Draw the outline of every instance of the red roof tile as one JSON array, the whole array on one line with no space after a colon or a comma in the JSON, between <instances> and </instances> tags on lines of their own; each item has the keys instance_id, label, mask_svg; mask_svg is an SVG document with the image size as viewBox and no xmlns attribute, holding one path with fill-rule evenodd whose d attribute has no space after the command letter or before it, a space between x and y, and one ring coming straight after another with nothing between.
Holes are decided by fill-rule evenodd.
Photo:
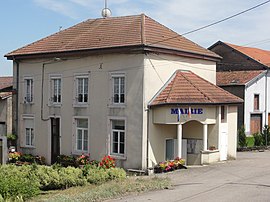
<instances>
[{"instance_id":1,"label":"red roof tile","mask_svg":"<svg viewBox=\"0 0 270 202\"><path fill-rule=\"evenodd\" d=\"M156 105L173 104L203 104L201 105L208 104L228 104L239 103L243 102L243 100L222 89L211 83L191 72L187 71L183 72L184 71L177 71L170 81L167 83L150 104L152 106Z\"/></svg>"},{"instance_id":2,"label":"red roof tile","mask_svg":"<svg viewBox=\"0 0 270 202\"><path fill-rule=\"evenodd\" d=\"M255 70L253 71L235 71L221 72L217 72L216 75L216 82L218 86L231 85L244 85L265 71L263 70Z\"/></svg>"},{"instance_id":3,"label":"red roof tile","mask_svg":"<svg viewBox=\"0 0 270 202\"><path fill-rule=\"evenodd\" d=\"M270 51L260 49L256 48L241 46L236 45L228 43L224 43L227 45L234 49L235 49L240 52L246 55L262 64L266 66L270 67Z\"/></svg>"},{"instance_id":4,"label":"red roof tile","mask_svg":"<svg viewBox=\"0 0 270 202\"><path fill-rule=\"evenodd\" d=\"M14 86L13 85L13 77L0 77L0 90L10 87Z\"/></svg>"},{"instance_id":5,"label":"red roof tile","mask_svg":"<svg viewBox=\"0 0 270 202\"><path fill-rule=\"evenodd\" d=\"M161 48L165 48L171 50L181 51L194 54L216 58L220 58L221 57L211 51L206 49L179 35L175 32L157 22L149 17L143 14L134 16L116 17L95 19L91 19L78 24L65 30L59 32L47 37L9 53L5 56L12 60L12 56L20 56L40 54L51 53L60 53L76 51L81 51L111 48L137 46L145 46Z\"/></svg>"}]
</instances>

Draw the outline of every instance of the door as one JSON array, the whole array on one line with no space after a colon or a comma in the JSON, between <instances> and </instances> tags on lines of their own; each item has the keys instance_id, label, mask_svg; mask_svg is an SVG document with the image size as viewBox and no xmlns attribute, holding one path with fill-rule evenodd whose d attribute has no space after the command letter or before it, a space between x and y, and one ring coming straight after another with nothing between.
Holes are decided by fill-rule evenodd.
<instances>
[{"instance_id":1,"label":"door","mask_svg":"<svg viewBox=\"0 0 270 202\"><path fill-rule=\"evenodd\" d=\"M165 150L166 148L165 156L165 160L173 160L174 158L174 150L175 152L174 143L174 139L166 139L166 144L165 148L166 146Z\"/></svg>"},{"instance_id":2,"label":"door","mask_svg":"<svg viewBox=\"0 0 270 202\"><path fill-rule=\"evenodd\" d=\"M262 128L262 114L251 114L250 123L250 134L255 134L253 133L261 132Z\"/></svg>"},{"instance_id":3,"label":"door","mask_svg":"<svg viewBox=\"0 0 270 202\"><path fill-rule=\"evenodd\" d=\"M268 125L270 128L270 113L268 113Z\"/></svg>"},{"instance_id":4,"label":"door","mask_svg":"<svg viewBox=\"0 0 270 202\"><path fill-rule=\"evenodd\" d=\"M57 155L58 157L60 154L60 118L51 118L51 164L55 163L57 159Z\"/></svg>"},{"instance_id":5,"label":"door","mask_svg":"<svg viewBox=\"0 0 270 202\"><path fill-rule=\"evenodd\" d=\"M228 133L226 132L221 132L220 147L220 160L223 161L227 160L228 144Z\"/></svg>"}]
</instances>

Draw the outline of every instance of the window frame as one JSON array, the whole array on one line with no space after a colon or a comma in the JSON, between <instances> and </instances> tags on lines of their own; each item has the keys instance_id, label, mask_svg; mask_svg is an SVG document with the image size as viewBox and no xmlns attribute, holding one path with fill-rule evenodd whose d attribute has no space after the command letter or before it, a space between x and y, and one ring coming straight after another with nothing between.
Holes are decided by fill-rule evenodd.
<instances>
[{"instance_id":1,"label":"window frame","mask_svg":"<svg viewBox=\"0 0 270 202\"><path fill-rule=\"evenodd\" d=\"M260 111L260 94L256 93L255 93L253 97L253 110L256 111ZM257 104L256 102L257 106L255 106L255 102L256 98L258 98L257 100Z\"/></svg>"},{"instance_id":2,"label":"window frame","mask_svg":"<svg viewBox=\"0 0 270 202\"><path fill-rule=\"evenodd\" d=\"M89 92L90 82L89 77L89 73L84 73L86 74L75 74L74 77L74 105L72 106L77 107L84 107L88 105L89 103L90 97ZM87 102L79 102L79 79L87 79L87 85L88 85L86 89L87 89ZM83 82L83 91L85 91L85 82ZM84 95L82 99L84 100L85 96L84 98ZM85 94L85 92L82 93Z\"/></svg>"},{"instance_id":3,"label":"window frame","mask_svg":"<svg viewBox=\"0 0 270 202\"><path fill-rule=\"evenodd\" d=\"M109 117L109 146L109 152L108 154L116 158L117 159L126 159L127 141L127 122L125 117ZM118 131L119 132L118 135L118 151L117 153L113 152L113 133L114 131ZM113 129L113 121L123 121L124 123L124 130L118 129ZM120 137L119 139L120 132L124 132L124 154L120 153Z\"/></svg>"},{"instance_id":4,"label":"window frame","mask_svg":"<svg viewBox=\"0 0 270 202\"><path fill-rule=\"evenodd\" d=\"M64 91L62 90L63 84L62 79L62 75L50 75L50 89L49 87L50 91L49 93L50 97L49 100L49 104L53 106L61 106L63 99L62 92ZM58 96L60 96L60 100L55 102L54 99L55 92L53 91L55 91L54 87L54 83L56 80L60 80L60 87L59 89L59 84L58 82L57 89L57 96ZM58 100L59 98L59 97L57 99Z\"/></svg>"},{"instance_id":5,"label":"window frame","mask_svg":"<svg viewBox=\"0 0 270 202\"><path fill-rule=\"evenodd\" d=\"M24 79L24 90L23 99L25 104L33 104L34 102L34 80L32 76L25 76ZM28 85L27 81L29 80L30 82L31 80L29 90L30 91L28 96ZM30 99L30 100L28 99L29 97Z\"/></svg>"},{"instance_id":6,"label":"window frame","mask_svg":"<svg viewBox=\"0 0 270 202\"><path fill-rule=\"evenodd\" d=\"M22 115L22 122L23 124L22 129L22 133L24 138L23 139L23 147L28 148L35 148L35 119L33 115ZM32 121L32 125L34 126L31 127L27 126L26 124L26 120L30 120ZM30 144L27 144L28 140L27 142L27 129L30 129L30 133L29 136L30 134L29 138L28 136Z\"/></svg>"},{"instance_id":7,"label":"window frame","mask_svg":"<svg viewBox=\"0 0 270 202\"><path fill-rule=\"evenodd\" d=\"M127 99L127 92L126 90L127 86L126 77L126 73L122 72L113 72L115 73L110 73L111 87L111 93L110 97L111 101L110 102L112 106L125 107L127 102L126 97ZM119 89L118 89L120 93L119 93L120 95L118 96L119 102L114 102L115 90L114 85L115 87L115 78L124 78L124 84L123 82L124 88L124 102L121 102L121 80L119 80Z\"/></svg>"},{"instance_id":8,"label":"window frame","mask_svg":"<svg viewBox=\"0 0 270 202\"><path fill-rule=\"evenodd\" d=\"M90 144L90 128L89 130L90 125L89 121L89 117L83 116L76 116L74 117L73 118L73 137L74 135L73 142L73 153L79 155L81 155L83 153L88 153L91 151L89 150ZM83 130L82 135L82 148L80 151L77 146L79 145L77 143L78 139L78 129L82 129ZM87 120L87 128L84 128L78 127L78 121L79 119L83 119ZM84 131L87 131L87 150L84 150Z\"/></svg>"}]
</instances>

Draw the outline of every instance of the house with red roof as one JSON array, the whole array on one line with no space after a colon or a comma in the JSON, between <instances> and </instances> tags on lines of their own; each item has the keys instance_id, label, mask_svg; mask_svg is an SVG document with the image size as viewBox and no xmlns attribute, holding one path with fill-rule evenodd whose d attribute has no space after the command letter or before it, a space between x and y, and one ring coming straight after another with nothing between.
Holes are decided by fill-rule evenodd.
<instances>
[{"instance_id":1,"label":"house with red roof","mask_svg":"<svg viewBox=\"0 0 270 202\"><path fill-rule=\"evenodd\" d=\"M126 168L149 169L159 162L177 157L185 158L188 164L205 164L221 160L226 160L228 156L236 158L237 105L243 103L241 99L216 86L216 63L222 59L219 55L198 45L145 15L139 15L90 19L6 54L7 59L13 60L15 85L17 104L16 116L18 120L16 126L19 139L18 148L21 152L45 156L48 164L54 163L58 154L73 155L90 154L91 159L99 159L106 155L110 155L116 158L117 165Z\"/></svg>"},{"instance_id":2,"label":"house with red roof","mask_svg":"<svg viewBox=\"0 0 270 202\"><path fill-rule=\"evenodd\" d=\"M251 135L258 132L261 132L264 125L270 125L270 105L269 101L270 89L270 75L269 71L270 65L270 51L249 47L235 45L219 41L208 49L222 56L222 60L217 63L217 85L231 93L243 99L245 101L238 106L238 128L244 125L247 135Z\"/></svg>"}]
</instances>

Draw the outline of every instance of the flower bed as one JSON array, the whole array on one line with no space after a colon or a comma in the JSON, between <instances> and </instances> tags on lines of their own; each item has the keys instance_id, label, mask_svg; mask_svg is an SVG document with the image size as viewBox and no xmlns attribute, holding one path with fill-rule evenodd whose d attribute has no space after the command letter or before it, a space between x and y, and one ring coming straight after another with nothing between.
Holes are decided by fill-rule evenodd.
<instances>
[{"instance_id":1,"label":"flower bed","mask_svg":"<svg viewBox=\"0 0 270 202\"><path fill-rule=\"evenodd\" d=\"M158 173L167 172L173 171L179 169L187 169L185 165L184 167L185 161L185 160L178 157L173 160L166 161L158 163L154 168L154 173Z\"/></svg>"}]
</instances>

